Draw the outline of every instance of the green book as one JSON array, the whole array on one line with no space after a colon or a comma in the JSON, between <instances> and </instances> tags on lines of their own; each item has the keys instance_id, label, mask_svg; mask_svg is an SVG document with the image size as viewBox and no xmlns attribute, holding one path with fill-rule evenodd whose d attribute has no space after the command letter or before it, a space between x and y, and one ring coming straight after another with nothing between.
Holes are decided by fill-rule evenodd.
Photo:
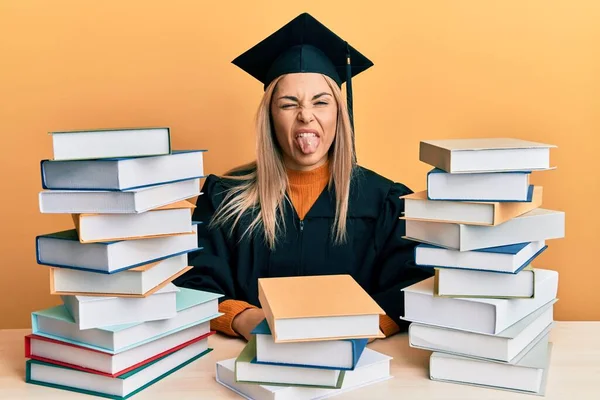
<instances>
[{"instance_id":1,"label":"green book","mask_svg":"<svg viewBox=\"0 0 600 400\"><path fill-rule=\"evenodd\" d=\"M187 346L173 353L169 354L122 375L114 378L95 374L36 360L27 360L26 365L26 382L32 384L119 400L127 399L210 352L212 348L207 348L204 340Z\"/></svg>"},{"instance_id":2,"label":"green book","mask_svg":"<svg viewBox=\"0 0 600 400\"><path fill-rule=\"evenodd\" d=\"M296 366L265 364L258 363L256 360L256 339L254 335L237 358L235 362L235 376L236 382L257 384L262 385L287 386L297 386L319 388L338 389L342 386L345 375L345 371L336 369L326 368L320 368L304 366Z\"/></svg>"}]
</instances>

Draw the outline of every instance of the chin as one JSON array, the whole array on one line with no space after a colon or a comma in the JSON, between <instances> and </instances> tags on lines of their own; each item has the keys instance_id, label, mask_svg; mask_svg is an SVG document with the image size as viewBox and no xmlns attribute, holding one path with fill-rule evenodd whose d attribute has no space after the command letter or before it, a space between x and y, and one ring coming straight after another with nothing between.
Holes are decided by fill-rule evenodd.
<instances>
[{"instance_id":1,"label":"chin","mask_svg":"<svg viewBox=\"0 0 600 400\"><path fill-rule=\"evenodd\" d=\"M298 157L294 157L294 162L299 165L306 167L309 167L314 165L320 162L324 156L324 154L321 154L315 153L307 156L301 155Z\"/></svg>"}]
</instances>

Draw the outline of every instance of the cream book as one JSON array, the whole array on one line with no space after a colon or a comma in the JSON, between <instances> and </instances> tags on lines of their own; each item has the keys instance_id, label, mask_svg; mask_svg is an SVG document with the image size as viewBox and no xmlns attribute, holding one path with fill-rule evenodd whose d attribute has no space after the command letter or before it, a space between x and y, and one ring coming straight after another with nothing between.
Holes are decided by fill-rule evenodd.
<instances>
[{"instance_id":1,"label":"cream book","mask_svg":"<svg viewBox=\"0 0 600 400\"><path fill-rule=\"evenodd\" d=\"M323 275L321 276L306 276L259 279L259 300L264 312L275 343L344 339L351 338L380 338L384 336L379 327L379 316L386 313L350 275Z\"/></svg>"},{"instance_id":2,"label":"cream book","mask_svg":"<svg viewBox=\"0 0 600 400\"><path fill-rule=\"evenodd\" d=\"M143 213L129 214L95 214L91 213L77 214L72 214L80 243L106 242L110 241L123 240L143 239L181 234L192 233L192 215L195 205L186 200L181 200Z\"/></svg>"},{"instance_id":3,"label":"cream book","mask_svg":"<svg viewBox=\"0 0 600 400\"><path fill-rule=\"evenodd\" d=\"M431 200L427 199L427 191L423 191L400 197L405 200L405 209L403 219L458 223L470 225L476 225L495 226L540 207L542 203L543 188L540 186L536 186L533 191L532 202L493 202L459 201Z\"/></svg>"},{"instance_id":4,"label":"cream book","mask_svg":"<svg viewBox=\"0 0 600 400\"><path fill-rule=\"evenodd\" d=\"M500 172L505 171L527 171L551 169L550 164L550 149L558 146L511 138L476 138L472 139L421 140L419 157L421 161L450 173Z\"/></svg>"}]
</instances>

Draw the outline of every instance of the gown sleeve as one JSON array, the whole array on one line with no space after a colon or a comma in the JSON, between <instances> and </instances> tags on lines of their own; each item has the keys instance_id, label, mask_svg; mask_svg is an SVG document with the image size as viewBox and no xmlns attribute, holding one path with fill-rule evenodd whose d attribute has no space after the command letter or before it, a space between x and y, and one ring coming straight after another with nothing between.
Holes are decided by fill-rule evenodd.
<instances>
[{"instance_id":1,"label":"gown sleeve","mask_svg":"<svg viewBox=\"0 0 600 400\"><path fill-rule=\"evenodd\" d=\"M225 295L219 301L225 301L229 299L235 299L236 295L232 269L230 264L231 248L226 231L221 227L209 229L209 223L224 196L225 187L217 176L209 175L202 188L202 194L198 197L192 220L200 223L197 228L198 234L198 247L203 249L188 253L188 264L193 267L192 269L174 281L177 286L217 293Z\"/></svg>"},{"instance_id":2,"label":"gown sleeve","mask_svg":"<svg viewBox=\"0 0 600 400\"><path fill-rule=\"evenodd\" d=\"M405 233L405 221L400 219L404 210L404 200L399 197L413 192L402 184L394 183L389 190L378 218L375 238L376 256L374 265L375 289L372 294L373 299L383 308L386 313L401 329L405 329L409 324L405 321L398 318L404 315L404 293L400 290L433 275L433 269L417 267L414 262L414 249L417 244L416 242L401 238Z\"/></svg>"},{"instance_id":3,"label":"gown sleeve","mask_svg":"<svg viewBox=\"0 0 600 400\"><path fill-rule=\"evenodd\" d=\"M203 186L202 193L198 198L192 219L201 223L198 227L198 247L203 248L188 255L188 264L194 268L174 281L177 286L221 294L225 295L219 299L219 312L224 314L210 321L212 329L230 336L239 336L233 329L232 324L235 317L247 309L256 307L244 301L236 300L236 288L231 260L234 248L227 236L226 228L220 227L209 229L208 225L216 210L224 198L226 187L219 178L214 175L210 175Z\"/></svg>"}]
</instances>

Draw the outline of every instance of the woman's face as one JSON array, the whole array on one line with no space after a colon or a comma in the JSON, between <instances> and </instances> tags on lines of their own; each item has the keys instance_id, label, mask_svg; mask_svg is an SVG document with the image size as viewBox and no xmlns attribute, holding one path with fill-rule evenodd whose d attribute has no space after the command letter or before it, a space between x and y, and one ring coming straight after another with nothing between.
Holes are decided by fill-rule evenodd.
<instances>
[{"instance_id":1,"label":"woman's face","mask_svg":"<svg viewBox=\"0 0 600 400\"><path fill-rule=\"evenodd\" d=\"M337 112L337 103L334 98L331 89L322 75L315 73L292 73L284 76L279 82L273 94L271 105L271 111L277 140L282 149L285 164L289 168L297 170L309 170L323 165L327 159L328 153L336 134Z\"/></svg>"}]
</instances>

